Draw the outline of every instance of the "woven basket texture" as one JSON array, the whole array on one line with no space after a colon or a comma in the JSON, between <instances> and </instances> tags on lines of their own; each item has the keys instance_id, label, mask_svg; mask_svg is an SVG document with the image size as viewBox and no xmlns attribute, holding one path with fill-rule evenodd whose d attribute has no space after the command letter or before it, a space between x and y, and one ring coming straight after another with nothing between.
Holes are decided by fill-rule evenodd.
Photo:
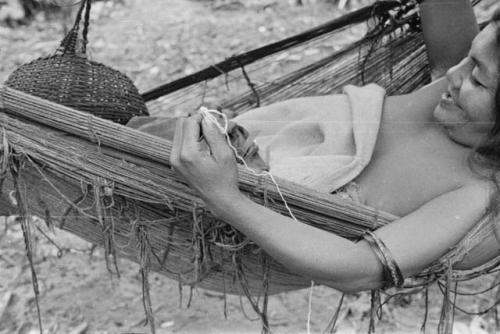
<instances>
[{"instance_id":1,"label":"woven basket texture","mask_svg":"<svg viewBox=\"0 0 500 334\"><path fill-rule=\"evenodd\" d=\"M89 21L88 16L90 9L90 1L83 1L81 9L77 16L74 27L62 41L60 46L54 55L37 59L22 65L9 76L5 85L20 91L95 115L125 125L133 116L145 116L149 115L144 101L132 81L127 76L116 70L100 63L88 59L86 55L87 34ZM82 13L86 5L85 26L82 37L79 30ZM75 47L80 45L80 51Z\"/></svg>"},{"instance_id":2,"label":"woven basket texture","mask_svg":"<svg viewBox=\"0 0 500 334\"><path fill-rule=\"evenodd\" d=\"M73 108L90 113L96 116L123 124L127 123L132 116L143 116L148 114L145 104L133 82L123 74L109 67L74 54L63 54L44 58L40 58L23 65L13 72L6 81L6 85L15 89Z\"/></svg>"}]
</instances>

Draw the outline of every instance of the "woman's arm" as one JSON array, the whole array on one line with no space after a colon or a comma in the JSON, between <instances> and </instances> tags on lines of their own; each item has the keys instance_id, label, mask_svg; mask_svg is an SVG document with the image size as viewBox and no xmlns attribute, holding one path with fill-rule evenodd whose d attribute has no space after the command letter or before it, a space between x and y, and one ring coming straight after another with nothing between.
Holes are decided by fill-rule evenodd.
<instances>
[{"instance_id":1,"label":"woman's arm","mask_svg":"<svg viewBox=\"0 0 500 334\"><path fill-rule=\"evenodd\" d=\"M479 31L475 16L471 5L470 0L424 0L420 5L421 23L430 65L431 66L433 79L437 78L445 74L446 70L460 61L467 55L471 45L472 40Z\"/></svg>"},{"instance_id":2,"label":"woman's arm","mask_svg":"<svg viewBox=\"0 0 500 334\"><path fill-rule=\"evenodd\" d=\"M268 254L294 272L345 292L353 292L383 287L384 283L382 279L382 265L366 241L355 243L331 233L315 228L279 214L255 203L243 195L234 193L222 198L211 197L209 207L217 217L229 223L263 248ZM485 188L477 186L461 188L436 198L411 214L391 223L375 232L383 241L399 265L404 277L413 275L421 271L457 244L482 216L487 205Z\"/></svg>"},{"instance_id":3,"label":"woman's arm","mask_svg":"<svg viewBox=\"0 0 500 334\"><path fill-rule=\"evenodd\" d=\"M171 157L172 164L199 193L215 216L229 223L258 244L270 255L293 271L340 290L350 292L377 288L382 286L382 266L369 245L363 241L356 243L281 215L251 201L237 189L237 172L232 151L227 147L225 139L215 127L198 117L180 120L177 127ZM489 193L487 187L480 185L463 187L434 199L411 214L377 231L377 235L382 239L390 250L405 276L417 273L443 254L458 242L483 215L488 204ZM198 140L200 136L200 123L211 152L201 152Z\"/></svg>"}]
</instances>

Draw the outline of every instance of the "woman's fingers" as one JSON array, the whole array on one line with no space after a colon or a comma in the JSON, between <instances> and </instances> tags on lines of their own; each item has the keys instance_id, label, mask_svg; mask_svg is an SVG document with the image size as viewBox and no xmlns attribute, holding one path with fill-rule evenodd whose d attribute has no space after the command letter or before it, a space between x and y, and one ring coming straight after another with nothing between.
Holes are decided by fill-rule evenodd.
<instances>
[{"instance_id":1,"label":"woman's fingers","mask_svg":"<svg viewBox=\"0 0 500 334\"><path fill-rule=\"evenodd\" d=\"M184 117L179 117L176 121L175 133L174 134L171 152L170 155L170 164L175 167L179 164L180 151L182 147L183 127L183 123L185 119Z\"/></svg>"},{"instance_id":2,"label":"woman's fingers","mask_svg":"<svg viewBox=\"0 0 500 334\"><path fill-rule=\"evenodd\" d=\"M185 178L188 183L193 189L197 190L201 197L206 200L210 198L215 194L222 196L226 194L238 191L236 162L230 148L226 142L225 136L218 128L218 124L212 124L210 118L204 119L201 114L187 118L179 119L176 124L176 130L174 137L170 160L172 167L181 175ZM202 150L205 143L200 141L200 134L202 134L211 151L211 155L207 150Z\"/></svg>"},{"instance_id":3,"label":"woman's fingers","mask_svg":"<svg viewBox=\"0 0 500 334\"><path fill-rule=\"evenodd\" d=\"M195 115L184 120L182 130L182 139L181 158L192 158L200 152L200 144L199 140L201 132L200 126L201 120L201 115Z\"/></svg>"},{"instance_id":4,"label":"woman's fingers","mask_svg":"<svg viewBox=\"0 0 500 334\"><path fill-rule=\"evenodd\" d=\"M202 152L202 145L199 140L202 134L209 147L212 157L215 161L234 160L233 152L229 146L225 135L214 122L200 114L185 118L178 118L176 125L176 130L174 136L170 159L171 165L178 168L182 165L186 168L185 163L195 162L198 161L202 153L206 157L206 152Z\"/></svg>"},{"instance_id":5,"label":"woman's fingers","mask_svg":"<svg viewBox=\"0 0 500 334\"><path fill-rule=\"evenodd\" d=\"M232 152L228 145L227 140L225 136L221 131L218 126L218 125L211 122L204 117L201 123L204 136L209 146L212 153L216 160L219 159L230 157L232 158Z\"/></svg>"}]
</instances>

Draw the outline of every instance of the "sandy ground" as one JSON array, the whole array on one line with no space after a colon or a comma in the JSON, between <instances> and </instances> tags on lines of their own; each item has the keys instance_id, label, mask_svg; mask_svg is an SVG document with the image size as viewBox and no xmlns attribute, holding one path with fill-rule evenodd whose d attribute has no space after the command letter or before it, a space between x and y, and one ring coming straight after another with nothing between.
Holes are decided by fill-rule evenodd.
<instances>
[{"instance_id":1,"label":"sandy ground","mask_svg":"<svg viewBox=\"0 0 500 334\"><path fill-rule=\"evenodd\" d=\"M99 4L95 6L90 37L90 54L93 59L115 67L130 76L142 91L187 74L231 55L304 30L340 14L332 5L319 2L299 8L275 1L249 1L243 6L234 1L219 1L220 8L214 9L213 2L178 0L150 0L146 2L127 0L122 4ZM91 245L61 231L48 232L61 247L69 249L59 258L57 248L37 234L35 260L41 292L40 303L45 333L148 333L142 303L139 269L136 264L123 260L118 261L123 276L119 279L108 275L100 249L91 252ZM226 308L222 294L199 289L192 290L193 298L189 301L189 288L180 291L176 282L152 273L150 280L157 333L260 333L261 323L244 298L228 295ZM0 333L37 333L37 320L29 269L25 255L22 235L19 225L11 220L0 220ZM271 296L269 303L269 316L272 333L321 333L326 329L340 299L341 294L324 286ZM4 81L13 69L25 62L53 51L70 21L64 18L48 21L40 15L31 25L12 28L0 27L0 82ZM419 333L424 317L424 294L393 298L383 309L383 316L377 325L377 333ZM340 313L337 333L364 333L368 330L370 301L367 293L347 296ZM496 331L492 317L468 315L457 311L455 333L483 333ZM442 295L434 286L431 291L427 332L433 333L439 317ZM496 299L492 291L479 296L460 299L460 305L470 311L483 310ZM486 287L493 278L484 278L462 286L466 291L476 291Z\"/></svg>"}]
</instances>

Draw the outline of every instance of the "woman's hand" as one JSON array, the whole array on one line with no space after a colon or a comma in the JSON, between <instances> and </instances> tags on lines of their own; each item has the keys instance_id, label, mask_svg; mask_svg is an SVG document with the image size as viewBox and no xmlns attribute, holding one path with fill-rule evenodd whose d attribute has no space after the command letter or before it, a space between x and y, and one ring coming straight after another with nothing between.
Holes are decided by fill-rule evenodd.
<instances>
[{"instance_id":1,"label":"woman's hand","mask_svg":"<svg viewBox=\"0 0 500 334\"><path fill-rule=\"evenodd\" d=\"M184 176L190 185L197 190L204 201L213 211L217 211L217 203L240 195L238 187L238 176L234 154L227 142L226 138L217 125L207 121L202 115L198 114L187 118L179 118L177 122L170 159L170 163L177 172Z\"/></svg>"}]
</instances>

